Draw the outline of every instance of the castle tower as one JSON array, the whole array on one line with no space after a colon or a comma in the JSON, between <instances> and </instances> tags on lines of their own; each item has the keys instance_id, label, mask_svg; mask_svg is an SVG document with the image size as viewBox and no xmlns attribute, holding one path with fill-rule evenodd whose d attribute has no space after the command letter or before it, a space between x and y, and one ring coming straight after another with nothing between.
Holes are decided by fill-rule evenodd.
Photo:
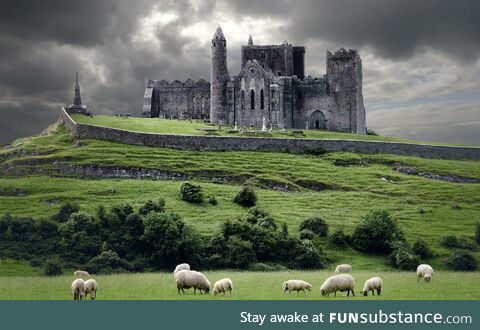
<instances>
[{"instance_id":1,"label":"castle tower","mask_svg":"<svg viewBox=\"0 0 480 330\"><path fill-rule=\"evenodd\" d=\"M81 113L86 115L89 114L89 113L85 104L84 106L81 101L80 90L80 88L78 78L78 72L76 72L76 78L74 90L74 95L73 104L69 105L66 109L68 113Z\"/></svg>"},{"instance_id":2,"label":"castle tower","mask_svg":"<svg viewBox=\"0 0 480 330\"><path fill-rule=\"evenodd\" d=\"M327 51L327 92L335 101L338 106L337 112L343 118L348 118L348 122L343 122L340 126L352 133L366 134L366 124L365 113L362 90L362 65L360 57L357 50L354 49L346 50L342 48L334 53Z\"/></svg>"},{"instance_id":3,"label":"castle tower","mask_svg":"<svg viewBox=\"0 0 480 330\"><path fill-rule=\"evenodd\" d=\"M248 40L248 44L249 46L253 46L253 39L251 35L250 35Z\"/></svg>"},{"instance_id":4,"label":"castle tower","mask_svg":"<svg viewBox=\"0 0 480 330\"><path fill-rule=\"evenodd\" d=\"M227 102L226 101L226 85L230 78L227 66L227 53L226 40L223 34L221 27L219 26L214 34L211 45L212 55L211 77L210 108L210 122L215 123L221 122L226 123L227 118L226 113Z\"/></svg>"}]
</instances>

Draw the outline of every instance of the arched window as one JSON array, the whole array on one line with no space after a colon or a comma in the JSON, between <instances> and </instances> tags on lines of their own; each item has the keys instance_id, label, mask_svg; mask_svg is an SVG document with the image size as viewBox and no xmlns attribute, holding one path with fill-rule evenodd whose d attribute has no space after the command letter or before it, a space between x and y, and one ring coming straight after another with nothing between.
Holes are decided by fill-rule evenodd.
<instances>
[{"instance_id":1,"label":"arched window","mask_svg":"<svg viewBox=\"0 0 480 330\"><path fill-rule=\"evenodd\" d=\"M254 110L255 108L255 91L253 90L251 90L250 95L250 100L251 110Z\"/></svg>"},{"instance_id":2,"label":"arched window","mask_svg":"<svg viewBox=\"0 0 480 330\"><path fill-rule=\"evenodd\" d=\"M264 108L264 91L265 90L261 89L260 94L260 109L263 110Z\"/></svg>"},{"instance_id":3,"label":"arched window","mask_svg":"<svg viewBox=\"0 0 480 330\"><path fill-rule=\"evenodd\" d=\"M245 92L243 89L241 92L241 109L244 110L245 108Z\"/></svg>"}]
</instances>

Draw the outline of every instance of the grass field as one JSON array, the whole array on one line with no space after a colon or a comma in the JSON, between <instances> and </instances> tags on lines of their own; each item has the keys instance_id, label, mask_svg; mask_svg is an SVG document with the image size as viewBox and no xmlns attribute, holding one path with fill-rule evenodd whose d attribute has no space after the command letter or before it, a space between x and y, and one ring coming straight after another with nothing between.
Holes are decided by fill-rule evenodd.
<instances>
[{"instance_id":1,"label":"grass field","mask_svg":"<svg viewBox=\"0 0 480 330\"><path fill-rule=\"evenodd\" d=\"M147 118L131 117L127 118L102 115L91 117L78 114L72 114L71 116L77 123L89 124L139 132L169 134L198 135L206 135L205 128L211 129L219 126L208 126L200 120L192 120L192 122L185 120L173 120L154 118ZM380 136L335 132L323 130L303 130L304 136L299 138L328 139L368 140L374 141L404 142L417 144L422 143L440 145L449 145L444 143L432 142L425 142L412 140L408 140L394 137ZM228 136L237 136L241 137L252 136L251 134L247 135L239 133L227 132L234 127L224 127L220 130L216 131L217 135ZM280 138L291 137L291 135L279 132L276 128L267 136ZM258 136L263 136L266 134L258 134Z\"/></svg>"},{"instance_id":2,"label":"grass field","mask_svg":"<svg viewBox=\"0 0 480 330\"><path fill-rule=\"evenodd\" d=\"M178 300L222 299L251 300L317 300L321 299L336 300L375 300L379 299L398 300L453 300L457 299L468 300L480 300L480 288L477 284L480 280L480 273L461 273L441 271L436 272L432 282L428 284L422 282L417 283L415 272L388 272L354 271L353 275L356 282L355 297L345 297L345 293L337 293L337 296L322 297L319 290L320 286L327 277L332 275L333 270L303 272L298 271L284 272L257 272L212 271L204 272L213 284L216 280L226 277L231 278L234 284L234 289L232 297L194 294L192 289L186 294L178 295L172 273L151 273L120 275L95 276L99 286L96 299L103 300ZM74 280L73 276L47 277L0 277L0 299L33 300L65 300L72 299L70 292L70 284ZM294 293L282 295L282 283L289 279L302 279L312 284L312 291L306 295ZM380 276L384 282L384 289L381 296L371 296L365 297L359 294L363 286L363 282L373 276Z\"/></svg>"},{"instance_id":3,"label":"grass field","mask_svg":"<svg viewBox=\"0 0 480 330\"><path fill-rule=\"evenodd\" d=\"M168 211L176 212L203 234L210 234L217 230L224 221L244 214L248 211L231 201L243 182L250 181L257 185L258 206L273 215L277 222L286 222L294 235L298 234L298 224L307 217L319 216L326 220L332 231L341 226L349 234L363 215L373 208L386 208L399 223L410 243L419 238L426 240L437 256L429 261L434 267L441 267L443 258L451 252L439 245L443 235L452 234L473 238L475 224L480 218L480 184L454 183L401 174L393 170L399 163L426 172L480 178L480 163L473 161L436 160L388 155L367 155L348 153L330 153L320 156L267 152L197 152L135 146L96 140L72 140L63 127L52 127L45 135L17 140L10 149L0 150L0 170L8 173L9 169L31 171L30 175L0 175L0 215L8 213L39 218L49 217L58 210L62 202L77 201L83 210L93 213L99 205L110 206L121 203L129 203L137 207L149 199L165 198ZM181 201L178 192L181 180L147 180L78 178L57 174L48 175L35 173L84 164L161 170L191 177L193 181L201 185L206 196L215 196L219 202L216 206L205 203L194 205ZM357 251L332 249L332 253L338 261L361 257L376 269L383 269L383 259L361 254ZM325 189L305 189L304 181L324 185ZM291 187L291 192L283 192L270 188L272 184ZM338 162L352 162L350 166L336 166ZM479 258L480 254L478 250L474 253Z\"/></svg>"}]
</instances>

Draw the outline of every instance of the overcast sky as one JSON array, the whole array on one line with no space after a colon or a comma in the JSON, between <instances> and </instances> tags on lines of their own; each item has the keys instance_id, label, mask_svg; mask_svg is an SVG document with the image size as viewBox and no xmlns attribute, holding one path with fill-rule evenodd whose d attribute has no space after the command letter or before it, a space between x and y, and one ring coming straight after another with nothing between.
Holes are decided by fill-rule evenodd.
<instances>
[{"instance_id":1,"label":"overcast sky","mask_svg":"<svg viewBox=\"0 0 480 330\"><path fill-rule=\"evenodd\" d=\"M210 61L210 40L218 24L222 26L228 44L228 66L231 74L238 73L240 66L240 46L247 43L249 33L256 44L280 44L284 39L295 45L306 45L306 74L319 77L325 73L325 52L341 47L358 49L362 58L364 79L363 91L368 127L384 135L453 143L480 144L480 1L400 0L290 0L278 1L228 0L116 1L112 0L52 1L0 0L0 145L17 137L39 133L57 118L59 106L72 102L75 71L79 71L82 99L95 113L111 114L129 112L140 116L142 108L145 77L156 79L209 79Z\"/></svg>"}]
</instances>

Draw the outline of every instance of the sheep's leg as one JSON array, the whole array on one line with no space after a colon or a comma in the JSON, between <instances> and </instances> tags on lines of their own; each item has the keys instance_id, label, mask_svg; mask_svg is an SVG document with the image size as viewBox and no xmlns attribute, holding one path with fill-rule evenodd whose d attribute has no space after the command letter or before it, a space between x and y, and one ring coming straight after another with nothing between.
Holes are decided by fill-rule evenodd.
<instances>
[{"instance_id":1,"label":"sheep's leg","mask_svg":"<svg viewBox=\"0 0 480 330\"><path fill-rule=\"evenodd\" d=\"M334 291L334 295L336 298L336 291Z\"/></svg>"},{"instance_id":2,"label":"sheep's leg","mask_svg":"<svg viewBox=\"0 0 480 330\"><path fill-rule=\"evenodd\" d=\"M347 297L349 297L350 289L347 289Z\"/></svg>"},{"instance_id":3,"label":"sheep's leg","mask_svg":"<svg viewBox=\"0 0 480 330\"><path fill-rule=\"evenodd\" d=\"M370 290L372 291L372 295L375 296L375 290L374 289Z\"/></svg>"},{"instance_id":4,"label":"sheep's leg","mask_svg":"<svg viewBox=\"0 0 480 330\"><path fill-rule=\"evenodd\" d=\"M351 290L353 296L355 297L354 290Z\"/></svg>"},{"instance_id":5,"label":"sheep's leg","mask_svg":"<svg viewBox=\"0 0 480 330\"><path fill-rule=\"evenodd\" d=\"M194 288L194 294L196 294L196 288Z\"/></svg>"},{"instance_id":6,"label":"sheep's leg","mask_svg":"<svg viewBox=\"0 0 480 330\"><path fill-rule=\"evenodd\" d=\"M381 290L381 288L378 288L377 291L377 295L380 296Z\"/></svg>"}]
</instances>

